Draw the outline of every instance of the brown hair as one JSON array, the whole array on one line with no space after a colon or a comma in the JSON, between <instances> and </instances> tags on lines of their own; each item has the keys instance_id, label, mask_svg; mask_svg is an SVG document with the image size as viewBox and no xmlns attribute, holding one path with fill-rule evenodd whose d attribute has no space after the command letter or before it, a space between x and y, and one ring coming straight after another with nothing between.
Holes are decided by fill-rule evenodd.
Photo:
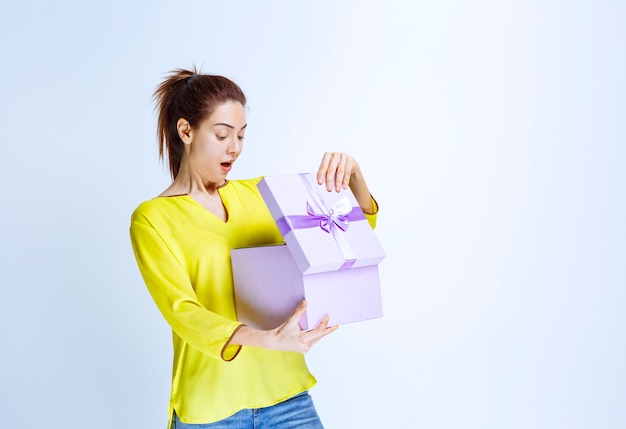
<instances>
[{"instance_id":1,"label":"brown hair","mask_svg":"<svg viewBox=\"0 0 626 429\"><path fill-rule=\"evenodd\" d=\"M222 76L201 74L194 67L191 71L183 69L172 70L169 75L158 87L153 95L158 113L158 120L157 133L159 148L159 157L163 160L166 150L169 163L169 168L173 179L177 176L184 151L184 145L178 134L177 123L180 118L186 119L192 128L196 128L213 113L218 106L228 101L237 101L246 106L246 99L240 87L230 80Z\"/></svg>"}]
</instances>

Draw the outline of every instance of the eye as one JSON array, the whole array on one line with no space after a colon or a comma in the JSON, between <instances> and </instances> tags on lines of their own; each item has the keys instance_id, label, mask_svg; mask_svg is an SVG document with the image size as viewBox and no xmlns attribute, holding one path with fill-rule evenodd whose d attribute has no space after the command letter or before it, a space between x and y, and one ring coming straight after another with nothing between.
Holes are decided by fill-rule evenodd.
<instances>
[{"instance_id":1,"label":"eye","mask_svg":"<svg viewBox=\"0 0 626 429\"><path fill-rule=\"evenodd\" d=\"M222 141L226 139L228 137L225 135L216 135L217 139L220 141Z\"/></svg>"},{"instance_id":2,"label":"eye","mask_svg":"<svg viewBox=\"0 0 626 429\"><path fill-rule=\"evenodd\" d=\"M237 137L240 139L238 140L243 141L245 137L242 135Z\"/></svg>"}]
</instances>

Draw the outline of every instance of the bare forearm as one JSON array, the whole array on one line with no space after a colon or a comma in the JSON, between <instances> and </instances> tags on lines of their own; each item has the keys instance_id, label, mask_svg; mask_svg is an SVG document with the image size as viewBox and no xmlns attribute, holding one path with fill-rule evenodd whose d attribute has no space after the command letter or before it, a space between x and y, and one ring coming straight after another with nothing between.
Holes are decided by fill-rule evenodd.
<instances>
[{"instance_id":1,"label":"bare forearm","mask_svg":"<svg viewBox=\"0 0 626 429\"><path fill-rule=\"evenodd\" d=\"M265 348L269 348L270 339L269 341L270 334L269 336L270 331L261 330L255 329L244 325L237 329L237 330L230 339L230 343L234 345L243 345L259 347Z\"/></svg>"},{"instance_id":2,"label":"bare forearm","mask_svg":"<svg viewBox=\"0 0 626 429\"><path fill-rule=\"evenodd\" d=\"M361 171L359 166L355 163L355 167L352 173L349 185L357 201L364 212L369 213L374 213L374 208L373 206L371 193L367 185L364 177Z\"/></svg>"}]
</instances>

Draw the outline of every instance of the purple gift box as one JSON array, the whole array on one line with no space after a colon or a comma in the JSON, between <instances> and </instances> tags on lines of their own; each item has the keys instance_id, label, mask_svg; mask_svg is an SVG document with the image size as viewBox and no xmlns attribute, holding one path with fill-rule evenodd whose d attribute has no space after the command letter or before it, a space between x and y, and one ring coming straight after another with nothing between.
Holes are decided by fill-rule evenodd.
<instances>
[{"instance_id":1,"label":"purple gift box","mask_svg":"<svg viewBox=\"0 0 626 429\"><path fill-rule=\"evenodd\" d=\"M317 183L313 174L266 176L259 182L258 187L287 244L231 250L235 289L235 294L238 319L248 325L262 329L273 329L289 317L304 297L307 301L307 311L300 322L302 329L313 329L325 314L329 316L331 326L382 317L382 309L378 271L378 263L386 256L351 191L329 192Z\"/></svg>"}]
</instances>

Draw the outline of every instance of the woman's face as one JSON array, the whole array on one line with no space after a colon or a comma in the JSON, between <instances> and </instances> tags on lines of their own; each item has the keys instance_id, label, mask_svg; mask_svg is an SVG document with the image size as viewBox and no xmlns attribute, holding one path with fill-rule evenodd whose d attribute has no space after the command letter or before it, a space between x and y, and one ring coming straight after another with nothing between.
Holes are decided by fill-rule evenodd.
<instances>
[{"instance_id":1,"label":"woman's face","mask_svg":"<svg viewBox=\"0 0 626 429\"><path fill-rule=\"evenodd\" d=\"M190 160L193 168L206 180L212 183L222 184L225 180L239 154L241 153L246 125L245 115L243 106L238 101L229 101L218 106L210 117L201 123L199 127L193 131L190 152Z\"/></svg>"}]
</instances>

